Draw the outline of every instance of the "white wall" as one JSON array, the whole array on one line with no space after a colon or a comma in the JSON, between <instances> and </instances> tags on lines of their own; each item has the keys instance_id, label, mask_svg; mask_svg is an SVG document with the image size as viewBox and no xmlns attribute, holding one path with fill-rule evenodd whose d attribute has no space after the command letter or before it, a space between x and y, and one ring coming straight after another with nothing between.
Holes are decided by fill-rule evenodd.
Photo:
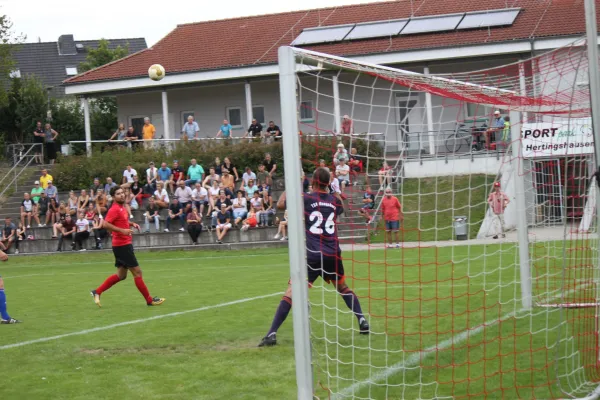
<instances>
[{"instance_id":1,"label":"white wall","mask_svg":"<svg viewBox=\"0 0 600 400\"><path fill-rule=\"evenodd\" d=\"M479 174L497 175L503 163L502 157L499 160L493 157L481 157L472 159L468 158L462 158L450 159L447 161L442 158L438 159L425 159L420 162L417 160L409 160L404 162L404 178L419 178Z\"/></svg>"}]
</instances>

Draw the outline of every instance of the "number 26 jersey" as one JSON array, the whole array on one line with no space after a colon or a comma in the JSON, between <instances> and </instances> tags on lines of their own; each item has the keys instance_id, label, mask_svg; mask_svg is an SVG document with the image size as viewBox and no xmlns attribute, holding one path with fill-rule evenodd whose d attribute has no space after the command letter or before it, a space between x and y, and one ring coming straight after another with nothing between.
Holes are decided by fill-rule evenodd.
<instances>
[{"instance_id":1,"label":"number 26 jersey","mask_svg":"<svg viewBox=\"0 0 600 400\"><path fill-rule=\"evenodd\" d=\"M323 257L336 257L340 252L337 230L337 216L343 212L343 206L337 198L330 194L317 192L317 193L304 194L304 213L307 254L308 260L321 259L321 253Z\"/></svg>"}]
</instances>

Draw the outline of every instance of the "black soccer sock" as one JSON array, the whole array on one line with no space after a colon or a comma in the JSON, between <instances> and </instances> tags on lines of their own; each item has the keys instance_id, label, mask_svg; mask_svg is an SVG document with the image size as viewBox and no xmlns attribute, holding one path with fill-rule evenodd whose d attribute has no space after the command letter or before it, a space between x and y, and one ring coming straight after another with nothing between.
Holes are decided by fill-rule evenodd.
<instances>
[{"instance_id":1,"label":"black soccer sock","mask_svg":"<svg viewBox=\"0 0 600 400\"><path fill-rule=\"evenodd\" d=\"M364 317L359 300L355 293L349 288L347 288L340 292L340 294L345 302L347 306L356 316L359 321Z\"/></svg>"},{"instance_id":2,"label":"black soccer sock","mask_svg":"<svg viewBox=\"0 0 600 400\"><path fill-rule=\"evenodd\" d=\"M270 329L267 336L271 336L272 334L276 333L279 328L283 323L287 317L291 309L292 303L292 299L284 295L277 309Z\"/></svg>"}]
</instances>

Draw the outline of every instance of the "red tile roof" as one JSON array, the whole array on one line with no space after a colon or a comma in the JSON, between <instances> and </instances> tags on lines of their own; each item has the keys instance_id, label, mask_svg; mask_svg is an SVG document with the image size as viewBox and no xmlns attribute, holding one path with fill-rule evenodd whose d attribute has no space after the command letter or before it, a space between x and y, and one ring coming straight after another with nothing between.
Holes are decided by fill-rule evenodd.
<instances>
[{"instance_id":1,"label":"red tile roof","mask_svg":"<svg viewBox=\"0 0 600 400\"><path fill-rule=\"evenodd\" d=\"M375 3L210 21L180 25L152 47L104 66L66 80L64 84L72 84L106 80L114 80L146 76L148 67L155 63L161 63L169 74L276 63L278 47L291 44L304 28L411 17L411 4L407 1L389 1ZM583 0L510 0L508 6L523 8L512 26L473 30L435 33L307 46L306 48L343 56L374 54L418 49L450 47L527 39L535 37L579 35L585 32L585 24ZM490 9L501 9L507 6L507 0L412 0L413 16L424 16Z\"/></svg>"}]
</instances>

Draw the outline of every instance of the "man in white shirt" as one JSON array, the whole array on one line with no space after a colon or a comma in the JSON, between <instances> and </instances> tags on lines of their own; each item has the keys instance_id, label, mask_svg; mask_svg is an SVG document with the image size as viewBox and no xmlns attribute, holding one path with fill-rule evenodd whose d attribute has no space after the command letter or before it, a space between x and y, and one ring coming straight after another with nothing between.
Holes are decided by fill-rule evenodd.
<instances>
[{"instance_id":1,"label":"man in white shirt","mask_svg":"<svg viewBox=\"0 0 600 400\"><path fill-rule=\"evenodd\" d=\"M341 187L342 191L346 189L344 188L350 183L349 179L350 169L348 165L346 163L346 159L342 157L339 161L339 163L336 167L336 169L335 174L341 184Z\"/></svg>"},{"instance_id":2,"label":"man in white shirt","mask_svg":"<svg viewBox=\"0 0 600 400\"><path fill-rule=\"evenodd\" d=\"M132 168L131 164L128 164L126 168L123 173L123 176L122 183L131 185L134 181L134 176L137 176L137 172L136 170Z\"/></svg>"},{"instance_id":3,"label":"man in white shirt","mask_svg":"<svg viewBox=\"0 0 600 400\"><path fill-rule=\"evenodd\" d=\"M247 167L243 175L243 183L242 188L248 185L248 182L251 178L255 183L256 181L256 176L254 172L253 173L250 167Z\"/></svg>"},{"instance_id":4,"label":"man in white shirt","mask_svg":"<svg viewBox=\"0 0 600 400\"><path fill-rule=\"evenodd\" d=\"M149 164L149 168L146 171L147 186L151 186L155 190L157 186L158 172L157 167L156 169L154 162L151 161Z\"/></svg>"},{"instance_id":5,"label":"man in white shirt","mask_svg":"<svg viewBox=\"0 0 600 400\"><path fill-rule=\"evenodd\" d=\"M178 187L174 194L178 201L184 213L188 213L191 209L191 205L193 193L191 188L185 185L185 181L178 181ZM190 210L187 208L190 207Z\"/></svg>"},{"instance_id":6,"label":"man in white shirt","mask_svg":"<svg viewBox=\"0 0 600 400\"><path fill-rule=\"evenodd\" d=\"M203 187L199 182L197 182L192 192L192 200L194 205L197 209L200 216L203 216L204 207L209 205L208 197L208 193L207 189Z\"/></svg>"}]
</instances>

